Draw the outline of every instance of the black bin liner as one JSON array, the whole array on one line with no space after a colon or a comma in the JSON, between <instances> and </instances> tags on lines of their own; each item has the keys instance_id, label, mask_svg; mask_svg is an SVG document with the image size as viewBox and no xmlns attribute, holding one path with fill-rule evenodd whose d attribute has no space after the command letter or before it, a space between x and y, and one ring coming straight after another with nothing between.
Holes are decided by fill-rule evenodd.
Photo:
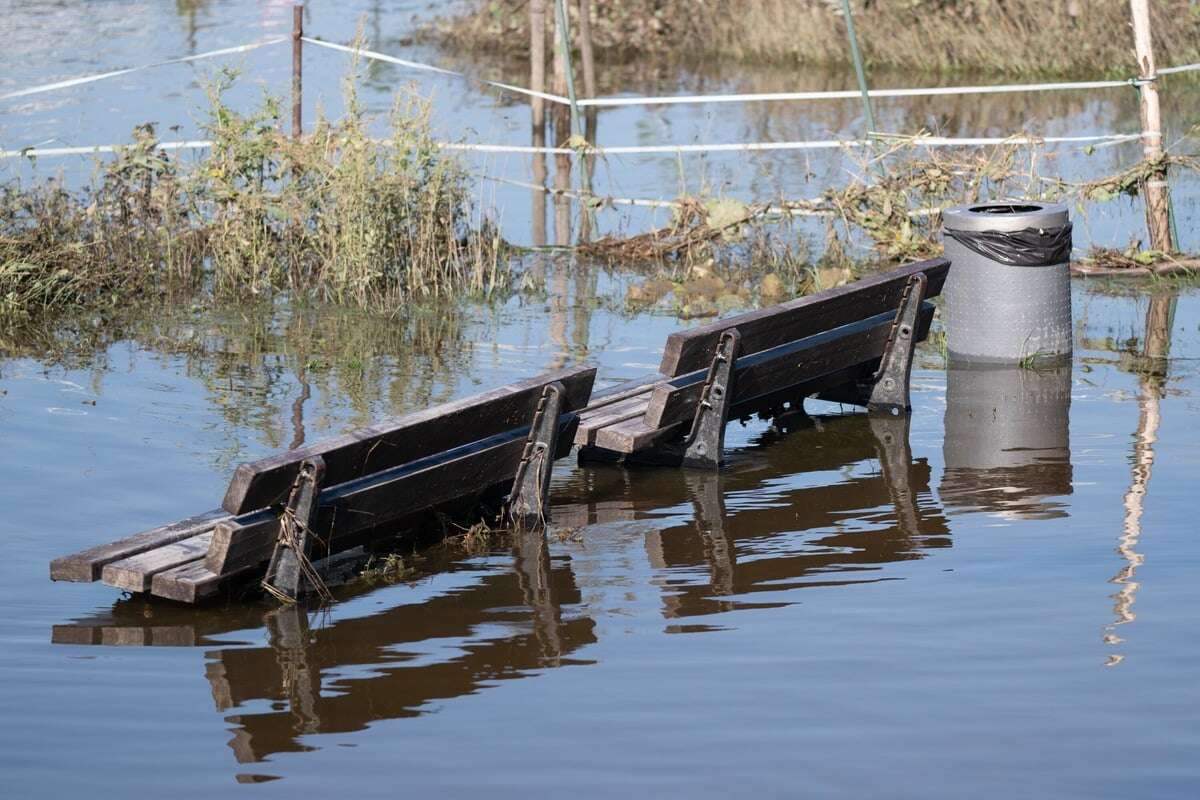
<instances>
[{"instance_id":1,"label":"black bin liner","mask_svg":"<svg viewBox=\"0 0 1200 800\"><path fill-rule=\"evenodd\" d=\"M952 238L981 256L1006 265L1035 267L1056 265L1069 262L1072 245L1072 224L1068 222L1064 226L1048 228L1026 228L1015 231L968 231L944 229L945 236Z\"/></svg>"}]
</instances>

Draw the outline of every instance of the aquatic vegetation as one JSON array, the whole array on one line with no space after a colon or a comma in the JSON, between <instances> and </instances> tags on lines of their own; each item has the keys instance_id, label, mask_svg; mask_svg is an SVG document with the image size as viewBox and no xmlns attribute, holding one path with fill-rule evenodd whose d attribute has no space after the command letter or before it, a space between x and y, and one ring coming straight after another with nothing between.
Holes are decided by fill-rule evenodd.
<instances>
[{"instance_id":1,"label":"aquatic vegetation","mask_svg":"<svg viewBox=\"0 0 1200 800\"><path fill-rule=\"evenodd\" d=\"M1129 74L1134 71L1131 37L1125 33L1130 18L1127 0L1097 0L1049 4L1026 0L908 0L904 2L866 2L855 0L855 20L864 54L871 65L924 70L980 69L1018 74L1051 73ZM670 58L723 57L749 62L844 64L850 62L840 0L733 0L723 3L705 3L692 0L614 0L593 4L590 29L595 48L611 59L652 55ZM529 42L527 4L518 0L480 0L469 5L464 13L439 19L424 31L427 38L478 49L524 52ZM1151 5L1160 64L1200 61L1200 7L1187 0L1165 0Z\"/></svg>"},{"instance_id":2,"label":"aquatic vegetation","mask_svg":"<svg viewBox=\"0 0 1200 800\"><path fill-rule=\"evenodd\" d=\"M346 114L335 123L319 116L308 135L292 139L282 131L279 100L268 96L252 112L237 112L223 101L236 76L223 71L209 86L210 105L204 127L213 144L211 150L191 162L160 149L153 124L137 126L132 143L101 164L87 186L75 192L56 180L9 184L0 189L0 322L25 322L48 311L80 306L113 306L183 286L219 297L269 296L278 292L351 305L395 309L408 300L484 294L506 284L509 277L498 234L472 213L466 176L456 160L440 152L430 134L428 102L402 91L389 118L389 135L373 138L370 119L356 101L353 71L345 83Z\"/></svg>"}]
</instances>

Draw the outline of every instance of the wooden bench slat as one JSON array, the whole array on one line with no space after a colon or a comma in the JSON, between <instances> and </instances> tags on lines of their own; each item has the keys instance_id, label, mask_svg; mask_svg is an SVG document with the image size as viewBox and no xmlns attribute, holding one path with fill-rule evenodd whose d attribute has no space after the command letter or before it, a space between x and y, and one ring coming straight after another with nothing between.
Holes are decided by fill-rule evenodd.
<instances>
[{"instance_id":1,"label":"wooden bench slat","mask_svg":"<svg viewBox=\"0 0 1200 800\"><path fill-rule=\"evenodd\" d=\"M595 367L577 366L518 382L477 395L426 409L337 437L238 466L221 506L229 512L243 514L282 502L291 487L302 461L319 455L325 462L325 485L332 486L440 453L474 440L482 439L528 424L545 386L559 380L566 390L563 402L563 412L580 411L588 402L595 375Z\"/></svg>"},{"instance_id":2,"label":"wooden bench slat","mask_svg":"<svg viewBox=\"0 0 1200 800\"><path fill-rule=\"evenodd\" d=\"M738 359L735 367L731 418L750 414L784 400L817 393L869 375L884 349L894 314L885 313L859 323ZM658 386L644 416L599 429L595 436L595 446L623 453L629 453L648 448L676 437L692 420L707 373L693 373ZM922 307L914 339L918 341L926 337L934 309L927 301Z\"/></svg>"},{"instance_id":3,"label":"wooden bench slat","mask_svg":"<svg viewBox=\"0 0 1200 800\"><path fill-rule=\"evenodd\" d=\"M207 552L213 537L213 532L209 531L187 539L169 544L108 564L103 568L102 577L103 582L113 587L133 592L144 592L150 589L153 575L203 557Z\"/></svg>"},{"instance_id":4,"label":"wooden bench slat","mask_svg":"<svg viewBox=\"0 0 1200 800\"><path fill-rule=\"evenodd\" d=\"M736 326L740 335L740 351L749 355L888 311L895 312L910 276L923 271L928 279L926 298L940 294L951 263L945 259L936 259L910 265L768 308L757 310L672 334L668 337L660 369L664 376L676 377L707 368L722 332Z\"/></svg>"},{"instance_id":5,"label":"wooden bench slat","mask_svg":"<svg viewBox=\"0 0 1200 800\"><path fill-rule=\"evenodd\" d=\"M183 540L212 529L217 522L228 519L233 516L222 509L215 509L204 513L133 535L123 539L55 559L50 563L50 576L52 580L59 581L91 582L99 579L103 568L110 563L169 544Z\"/></svg>"},{"instance_id":6,"label":"wooden bench slat","mask_svg":"<svg viewBox=\"0 0 1200 800\"><path fill-rule=\"evenodd\" d=\"M595 443L595 432L600 429L644 414L649 402L654 385L647 385L640 393L599 409L586 416L581 415L580 423L574 442L579 445L590 445Z\"/></svg>"},{"instance_id":7,"label":"wooden bench slat","mask_svg":"<svg viewBox=\"0 0 1200 800\"><path fill-rule=\"evenodd\" d=\"M524 447L528 429L518 429L321 491L314 533L329 545L320 555L329 555L356 543L355 535L471 493L481 493L490 488L506 484L514 478ZM215 528L212 545L205 558L205 567L214 574L224 575L269 561L278 534L280 522L278 512L267 509L222 522ZM565 456L571 448L578 419L576 414L562 415L556 458Z\"/></svg>"},{"instance_id":8,"label":"wooden bench slat","mask_svg":"<svg viewBox=\"0 0 1200 800\"><path fill-rule=\"evenodd\" d=\"M153 575L151 593L156 596L185 603L197 603L214 596L218 594L224 584L229 580L229 576L220 576L213 573L204 566L204 559L202 558Z\"/></svg>"}]
</instances>

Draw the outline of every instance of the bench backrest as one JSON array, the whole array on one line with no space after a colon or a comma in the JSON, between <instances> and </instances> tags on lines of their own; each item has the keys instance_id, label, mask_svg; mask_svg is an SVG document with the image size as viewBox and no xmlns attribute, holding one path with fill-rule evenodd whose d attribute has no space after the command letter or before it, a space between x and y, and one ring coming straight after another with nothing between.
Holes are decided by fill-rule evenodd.
<instances>
[{"instance_id":1,"label":"bench backrest","mask_svg":"<svg viewBox=\"0 0 1200 800\"><path fill-rule=\"evenodd\" d=\"M595 375L595 367L577 366L549 373L435 407L239 466L228 488L222 506L229 513L242 514L284 502L303 461L319 455L325 463L324 487L337 485L529 425L546 385L560 381L565 389L562 413L579 411L588 403Z\"/></svg>"},{"instance_id":2,"label":"bench backrest","mask_svg":"<svg viewBox=\"0 0 1200 800\"><path fill-rule=\"evenodd\" d=\"M925 273L927 279L926 298L940 294L950 266L948 259L940 258L914 264L770 307L715 321L705 325L671 334L668 338L660 368L662 374L671 378L708 368L722 332L736 327L740 335L739 356L752 354L891 311L896 311L910 277L919 272Z\"/></svg>"}]
</instances>

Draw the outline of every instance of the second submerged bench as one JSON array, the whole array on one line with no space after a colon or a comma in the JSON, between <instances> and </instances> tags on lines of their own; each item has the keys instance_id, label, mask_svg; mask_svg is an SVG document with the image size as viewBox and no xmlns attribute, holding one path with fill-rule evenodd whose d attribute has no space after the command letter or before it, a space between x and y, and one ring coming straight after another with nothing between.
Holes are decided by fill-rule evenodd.
<instances>
[{"instance_id":1,"label":"second submerged bench","mask_svg":"<svg viewBox=\"0 0 1200 800\"><path fill-rule=\"evenodd\" d=\"M926 299L940 294L951 263L944 258L909 265L836 288L672 334L667 340L659 373L598 393L582 414L576 437L581 460L607 460L714 467L720 463L725 424L755 414L777 416L801 409L804 397L812 396L866 406L876 413L901 414L909 409L909 382L913 345L926 338L935 308Z\"/></svg>"}]
</instances>

